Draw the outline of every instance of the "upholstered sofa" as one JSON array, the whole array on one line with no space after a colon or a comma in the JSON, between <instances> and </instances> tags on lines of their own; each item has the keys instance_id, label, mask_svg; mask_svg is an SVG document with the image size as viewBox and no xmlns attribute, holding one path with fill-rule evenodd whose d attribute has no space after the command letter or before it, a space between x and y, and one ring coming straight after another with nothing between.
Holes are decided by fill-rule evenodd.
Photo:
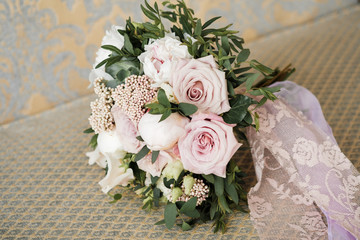
<instances>
[{"instance_id":1,"label":"upholstered sofa","mask_svg":"<svg viewBox=\"0 0 360 240\"><path fill-rule=\"evenodd\" d=\"M162 219L163 210L148 212L141 209L142 201L134 193L117 187L114 192L123 192L123 198L115 204L110 204L110 197L102 193L98 184L104 174L103 170L89 165L85 152L91 150L88 146L89 136L81 132L89 126L87 119L90 113L89 102L94 99L87 79L95 54L105 30L112 24L123 24L124 18L128 15L140 20L138 3L130 1L111 2L83 1L39 1L32 2L10 1L0 3L0 211L0 239L259 239L247 212L236 211L228 220L228 228L225 234L211 232L211 223L197 225L194 229L184 232L177 228L170 230L153 224ZM235 22L234 28L239 29L251 51L251 57L273 67L284 67L290 62L297 68L291 80L311 90L320 101L325 116L341 149L360 171L360 7L354 0L338 1L333 0L281 1L208 1L189 2L202 19L224 14L222 23ZM236 156L242 169L248 174L245 179L247 188L253 187L256 181L250 153L242 149Z\"/></svg>"}]
</instances>

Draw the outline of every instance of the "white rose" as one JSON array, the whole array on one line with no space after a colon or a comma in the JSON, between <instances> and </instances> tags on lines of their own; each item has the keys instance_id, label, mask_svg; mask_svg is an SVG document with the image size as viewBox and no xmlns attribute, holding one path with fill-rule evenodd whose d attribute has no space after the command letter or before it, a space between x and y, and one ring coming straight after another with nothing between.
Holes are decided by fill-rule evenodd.
<instances>
[{"instance_id":1,"label":"white rose","mask_svg":"<svg viewBox=\"0 0 360 240\"><path fill-rule=\"evenodd\" d=\"M148 45L145 46L145 51L138 58L143 65L144 69L144 73L149 77L155 82L154 87L160 87L161 83L168 82L170 77L173 64L176 64L176 59L185 58L192 58L188 51L187 47L184 45L176 38L174 33L169 33L171 34L166 34L164 38L159 39L155 40L151 40Z\"/></svg>"},{"instance_id":2,"label":"white rose","mask_svg":"<svg viewBox=\"0 0 360 240\"><path fill-rule=\"evenodd\" d=\"M185 134L185 125L189 122L188 118L184 117L177 113L172 113L169 117L164 120L160 122L159 121L162 115L159 114L157 115L146 113L141 119L138 125L139 132L142 138L148 147L150 149L154 151L161 150L166 150L172 148L177 142L179 138Z\"/></svg>"},{"instance_id":3,"label":"white rose","mask_svg":"<svg viewBox=\"0 0 360 240\"><path fill-rule=\"evenodd\" d=\"M104 60L108 58L111 53L111 51L101 48L97 51L95 62L89 76L89 80L93 85L94 80L98 78L102 78L106 80L113 80L113 77L109 74L105 72L105 67L104 65L99 68L95 69L96 65L97 65ZM113 25L110 30L106 31L106 34L102 40L101 46L102 45L112 45L120 49L123 47L124 43L124 37L117 31L120 29L125 29L122 27Z\"/></svg>"}]
</instances>

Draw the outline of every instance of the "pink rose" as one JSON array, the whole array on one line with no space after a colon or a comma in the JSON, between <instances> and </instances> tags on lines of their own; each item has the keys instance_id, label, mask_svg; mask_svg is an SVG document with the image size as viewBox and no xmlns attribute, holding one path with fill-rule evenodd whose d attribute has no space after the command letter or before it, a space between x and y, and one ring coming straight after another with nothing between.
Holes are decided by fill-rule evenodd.
<instances>
[{"instance_id":1,"label":"pink rose","mask_svg":"<svg viewBox=\"0 0 360 240\"><path fill-rule=\"evenodd\" d=\"M182 162L185 169L198 174L213 174L225 178L226 176L226 167L231 158L241 145L236 139L233 133L233 125L226 124L221 117L214 114L208 114L200 113L193 116L193 118L190 123L186 125L185 129L187 134L180 138L178 145Z\"/></svg>"},{"instance_id":2,"label":"pink rose","mask_svg":"<svg viewBox=\"0 0 360 240\"><path fill-rule=\"evenodd\" d=\"M170 79L170 83L173 87L174 93L179 102L184 102L196 105L200 110L207 111L219 114L229 111L230 109L227 90L227 83L225 77L225 73L219 70L212 55L210 55L205 57L197 59L181 59L173 69L171 78Z\"/></svg>"},{"instance_id":3,"label":"pink rose","mask_svg":"<svg viewBox=\"0 0 360 240\"><path fill-rule=\"evenodd\" d=\"M168 153L164 151L160 151L157 159L153 164L152 161L152 155L150 154L147 155L143 158L137 162L137 164L139 168L140 169L151 174L152 176L156 176L160 177L162 169L168 164L168 163L173 161L173 157Z\"/></svg>"},{"instance_id":4,"label":"pink rose","mask_svg":"<svg viewBox=\"0 0 360 240\"><path fill-rule=\"evenodd\" d=\"M140 151L144 144L136 138L139 134L134 124L131 120L121 109L121 108L116 105L114 105L111 110L111 112L114 118L116 127L116 133L119 139L123 146L123 149L128 152L133 153L137 153Z\"/></svg>"}]
</instances>

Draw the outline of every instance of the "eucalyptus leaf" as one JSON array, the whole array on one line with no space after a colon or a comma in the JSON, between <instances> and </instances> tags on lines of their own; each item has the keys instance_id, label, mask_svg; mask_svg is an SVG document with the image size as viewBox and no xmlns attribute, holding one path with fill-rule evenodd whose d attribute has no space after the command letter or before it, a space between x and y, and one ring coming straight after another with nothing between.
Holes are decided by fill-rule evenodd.
<instances>
[{"instance_id":1,"label":"eucalyptus leaf","mask_svg":"<svg viewBox=\"0 0 360 240\"><path fill-rule=\"evenodd\" d=\"M201 19L198 19L196 23L195 30L194 31L194 35L201 35L202 28L201 23Z\"/></svg>"},{"instance_id":2,"label":"eucalyptus leaf","mask_svg":"<svg viewBox=\"0 0 360 240\"><path fill-rule=\"evenodd\" d=\"M152 163L153 165L156 161L159 155L160 151L152 151Z\"/></svg>"},{"instance_id":3,"label":"eucalyptus leaf","mask_svg":"<svg viewBox=\"0 0 360 240\"><path fill-rule=\"evenodd\" d=\"M251 88L254 82L260 75L259 73L253 73L247 80L245 86L246 86L246 90L249 91Z\"/></svg>"},{"instance_id":4,"label":"eucalyptus leaf","mask_svg":"<svg viewBox=\"0 0 360 240\"><path fill-rule=\"evenodd\" d=\"M167 108L170 108L171 106L171 105L168 99L164 90L165 89L160 88L158 91L158 95L157 96L158 102L162 105Z\"/></svg>"},{"instance_id":5,"label":"eucalyptus leaf","mask_svg":"<svg viewBox=\"0 0 360 240\"><path fill-rule=\"evenodd\" d=\"M244 49L238 54L237 58L237 62L240 63L246 61L250 54L250 50L248 49Z\"/></svg>"},{"instance_id":6,"label":"eucalyptus leaf","mask_svg":"<svg viewBox=\"0 0 360 240\"><path fill-rule=\"evenodd\" d=\"M165 110L160 119L159 122L161 122L168 118L171 114L172 113L170 109L165 109Z\"/></svg>"},{"instance_id":7,"label":"eucalyptus leaf","mask_svg":"<svg viewBox=\"0 0 360 240\"><path fill-rule=\"evenodd\" d=\"M189 225L189 224L184 221L183 220L181 227L183 231L187 231L193 228Z\"/></svg>"},{"instance_id":8,"label":"eucalyptus leaf","mask_svg":"<svg viewBox=\"0 0 360 240\"><path fill-rule=\"evenodd\" d=\"M174 225L176 221L177 213L177 208L175 204L173 203L168 203L165 207L164 216L166 228L171 229Z\"/></svg>"},{"instance_id":9,"label":"eucalyptus leaf","mask_svg":"<svg viewBox=\"0 0 360 240\"><path fill-rule=\"evenodd\" d=\"M180 213L184 213L194 211L196 207L197 199L197 197L194 197L192 198L186 202L185 203L181 208L180 211Z\"/></svg>"},{"instance_id":10,"label":"eucalyptus leaf","mask_svg":"<svg viewBox=\"0 0 360 240\"><path fill-rule=\"evenodd\" d=\"M87 129L82 132L88 134L89 133L93 133L94 131L91 127Z\"/></svg>"},{"instance_id":11,"label":"eucalyptus leaf","mask_svg":"<svg viewBox=\"0 0 360 240\"><path fill-rule=\"evenodd\" d=\"M189 116L197 112L198 109L197 106L193 105L194 104L184 103L179 103L178 108L179 106L180 111L186 116Z\"/></svg>"},{"instance_id":12,"label":"eucalyptus leaf","mask_svg":"<svg viewBox=\"0 0 360 240\"><path fill-rule=\"evenodd\" d=\"M145 145L136 155L134 160L135 162L138 161L147 155L150 151L150 149Z\"/></svg>"},{"instance_id":13,"label":"eucalyptus leaf","mask_svg":"<svg viewBox=\"0 0 360 240\"><path fill-rule=\"evenodd\" d=\"M214 183L216 196L220 197L221 196L223 195L224 191L224 178L218 176L214 176L215 181Z\"/></svg>"},{"instance_id":14,"label":"eucalyptus leaf","mask_svg":"<svg viewBox=\"0 0 360 240\"><path fill-rule=\"evenodd\" d=\"M230 100L231 109L227 112L223 114L223 118L225 122L231 124L235 124L239 123L243 120L247 113L248 107L251 105L256 103L254 100L246 96L239 94L240 95L236 95L236 97Z\"/></svg>"},{"instance_id":15,"label":"eucalyptus leaf","mask_svg":"<svg viewBox=\"0 0 360 240\"><path fill-rule=\"evenodd\" d=\"M202 177L209 182L213 184L215 183L215 179L213 174L209 174L209 175L202 174Z\"/></svg>"},{"instance_id":16,"label":"eucalyptus leaf","mask_svg":"<svg viewBox=\"0 0 360 240\"><path fill-rule=\"evenodd\" d=\"M235 184L228 184L226 180L225 183L225 190L229 195L235 204L238 204L239 202L238 194L234 185Z\"/></svg>"}]
</instances>

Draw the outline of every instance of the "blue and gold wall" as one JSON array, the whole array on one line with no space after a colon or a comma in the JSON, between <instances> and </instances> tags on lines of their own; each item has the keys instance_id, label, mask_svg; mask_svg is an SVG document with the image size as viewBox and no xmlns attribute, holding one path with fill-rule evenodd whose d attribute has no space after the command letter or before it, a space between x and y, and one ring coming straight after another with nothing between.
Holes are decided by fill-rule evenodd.
<instances>
[{"instance_id":1,"label":"blue and gold wall","mask_svg":"<svg viewBox=\"0 0 360 240\"><path fill-rule=\"evenodd\" d=\"M129 16L138 21L143 20L139 5L143 1L123 0L34 0L0 0L0 124L8 122L49 109L55 106L78 98L92 92L88 87L88 75L94 59L95 52L99 47L105 30L113 24L124 25L124 20ZM239 30L247 42L284 28L312 20L327 13L355 4L356 0L221 0L212 0L190 1L186 2L193 8L198 16L205 19L221 15L225 17L218 22L221 24L234 23L234 29Z\"/></svg>"}]
</instances>

